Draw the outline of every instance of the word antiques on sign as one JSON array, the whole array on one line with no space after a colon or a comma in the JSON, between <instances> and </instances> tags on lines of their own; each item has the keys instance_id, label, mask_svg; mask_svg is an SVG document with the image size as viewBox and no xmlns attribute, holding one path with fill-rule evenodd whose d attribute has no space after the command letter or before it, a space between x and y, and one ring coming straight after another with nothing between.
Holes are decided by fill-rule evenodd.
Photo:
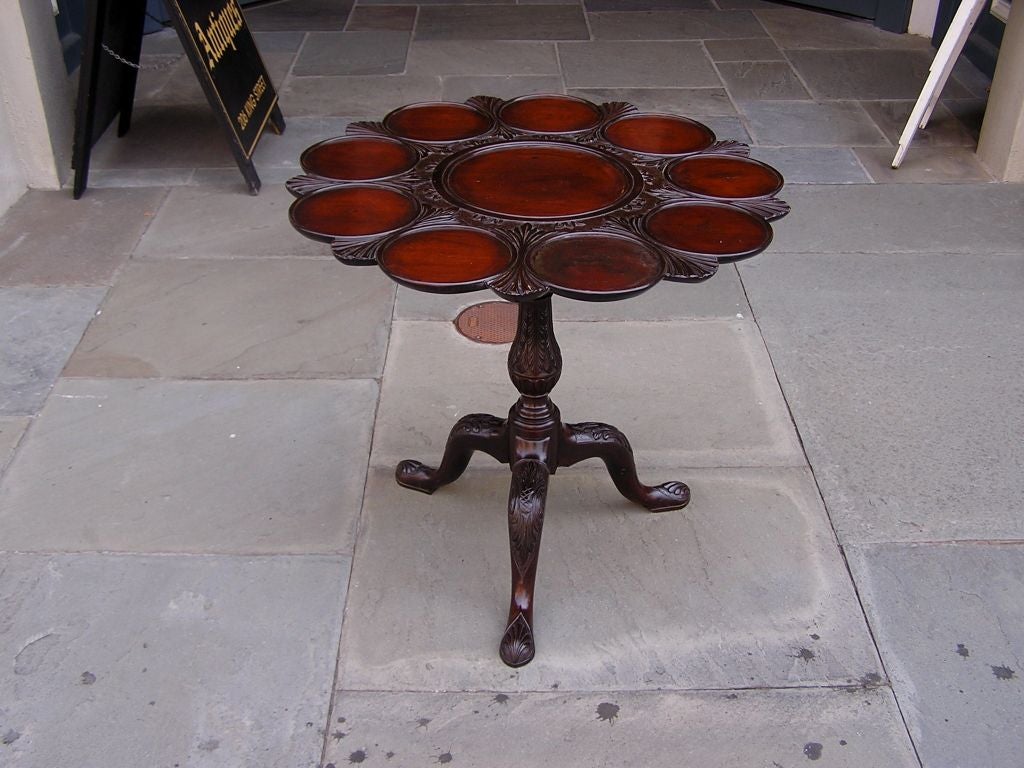
<instances>
[{"instance_id":1,"label":"word antiques on sign","mask_svg":"<svg viewBox=\"0 0 1024 768\"><path fill-rule=\"evenodd\" d=\"M277 95L240 8L235 0L166 0L176 29L209 101L227 131L235 158L253 194L258 193L260 182L251 161L252 154L268 122L278 134L284 130L284 121L277 103Z\"/></svg>"}]
</instances>

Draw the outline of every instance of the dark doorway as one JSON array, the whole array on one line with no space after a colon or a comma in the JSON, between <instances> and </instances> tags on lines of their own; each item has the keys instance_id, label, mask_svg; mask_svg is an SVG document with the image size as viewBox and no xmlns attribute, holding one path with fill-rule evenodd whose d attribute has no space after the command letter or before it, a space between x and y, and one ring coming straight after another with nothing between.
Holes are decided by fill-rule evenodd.
<instances>
[{"instance_id":1,"label":"dark doorway","mask_svg":"<svg viewBox=\"0 0 1024 768\"><path fill-rule=\"evenodd\" d=\"M994 75L995 66L1005 26L1003 22L991 14L991 0L988 1L965 46L963 55L990 78ZM940 0L939 7L931 44L938 47L946 33L960 4L959 0Z\"/></svg>"},{"instance_id":2,"label":"dark doorway","mask_svg":"<svg viewBox=\"0 0 1024 768\"><path fill-rule=\"evenodd\" d=\"M912 2L908 0L815 0L811 2L802 2L798 5L830 11L872 20L877 27L889 31L902 33L906 31L909 19Z\"/></svg>"}]
</instances>

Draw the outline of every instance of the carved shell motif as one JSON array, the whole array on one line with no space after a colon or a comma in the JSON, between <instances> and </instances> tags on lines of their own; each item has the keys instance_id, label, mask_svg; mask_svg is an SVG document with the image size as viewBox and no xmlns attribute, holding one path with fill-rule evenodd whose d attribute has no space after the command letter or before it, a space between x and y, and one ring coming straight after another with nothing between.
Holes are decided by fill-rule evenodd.
<instances>
[{"instance_id":1,"label":"carved shell motif","mask_svg":"<svg viewBox=\"0 0 1024 768\"><path fill-rule=\"evenodd\" d=\"M678 116L643 112L624 102L597 104L564 95L537 95L508 100L481 95L460 103L436 102L410 105L393 111L378 122L350 123L344 136L317 143L302 154L303 173L289 180L287 188L296 199L289 212L292 223L302 234L329 243L337 258L347 264L377 264L397 282L432 292L462 292L488 288L509 301L528 301L553 293L582 300L605 300L631 297L664 279L695 283L713 277L720 262L749 257L763 250L771 241L771 222L787 214L790 206L776 197L783 180L775 170L751 158L745 143L717 139L708 127Z\"/></svg>"}]
</instances>

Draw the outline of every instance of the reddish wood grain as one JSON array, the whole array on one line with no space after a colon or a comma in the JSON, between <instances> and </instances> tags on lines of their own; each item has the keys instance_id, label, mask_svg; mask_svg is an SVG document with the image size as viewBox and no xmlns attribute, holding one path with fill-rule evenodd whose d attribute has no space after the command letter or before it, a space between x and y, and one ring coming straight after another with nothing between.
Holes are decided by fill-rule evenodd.
<instances>
[{"instance_id":1,"label":"reddish wood grain","mask_svg":"<svg viewBox=\"0 0 1024 768\"><path fill-rule=\"evenodd\" d=\"M415 141L430 142L447 142L467 139L483 134L493 126L493 120L472 107L457 103L438 102L432 103L414 104L397 109L384 118L384 126L397 136Z\"/></svg>"},{"instance_id":2,"label":"reddish wood grain","mask_svg":"<svg viewBox=\"0 0 1024 768\"><path fill-rule=\"evenodd\" d=\"M776 194L783 187L783 177L774 169L753 159L724 155L704 155L685 158L671 164L666 173L668 180L679 188L704 196L722 199L737 199L764 197Z\"/></svg>"},{"instance_id":3,"label":"reddish wood grain","mask_svg":"<svg viewBox=\"0 0 1024 768\"><path fill-rule=\"evenodd\" d=\"M314 239L329 240L335 237L360 237L391 232L412 222L419 210L419 204L410 197L389 189L367 185L353 185L330 188L298 199L291 205L290 216L293 226L305 235Z\"/></svg>"},{"instance_id":4,"label":"reddish wood grain","mask_svg":"<svg viewBox=\"0 0 1024 768\"><path fill-rule=\"evenodd\" d=\"M654 239L667 246L684 252L716 255L720 261L729 261L752 256L764 249L771 242L772 232L770 226L758 216L728 205L713 203L684 203L666 205L654 211L646 220L645 225L647 230Z\"/></svg>"},{"instance_id":5,"label":"reddish wood grain","mask_svg":"<svg viewBox=\"0 0 1024 768\"><path fill-rule=\"evenodd\" d=\"M696 152L710 147L715 141L715 135L707 126L689 119L671 115L651 114L642 113L623 117L611 122L604 130L604 135L612 143L623 148L648 154L667 155L675 155Z\"/></svg>"},{"instance_id":6,"label":"reddish wood grain","mask_svg":"<svg viewBox=\"0 0 1024 768\"><path fill-rule=\"evenodd\" d=\"M439 190L458 205L487 213L523 219L564 219L586 216L613 209L635 196L640 184L625 166L614 158L585 147L554 142L518 142L483 147L458 156L440 172Z\"/></svg>"},{"instance_id":7,"label":"reddish wood grain","mask_svg":"<svg viewBox=\"0 0 1024 768\"><path fill-rule=\"evenodd\" d=\"M379 258L379 263L384 272L398 282L416 288L436 292L471 290L503 272L511 265L514 255L506 244L488 232L467 227L445 226L411 231L401 235L385 246Z\"/></svg>"},{"instance_id":8,"label":"reddish wood grain","mask_svg":"<svg viewBox=\"0 0 1024 768\"><path fill-rule=\"evenodd\" d=\"M592 103L574 97L555 95L530 95L515 99L507 103L500 112L500 119L508 125L526 131L544 133L570 133L593 128L599 124L601 117L600 111Z\"/></svg>"},{"instance_id":9,"label":"reddish wood grain","mask_svg":"<svg viewBox=\"0 0 1024 768\"><path fill-rule=\"evenodd\" d=\"M339 137L311 146L301 155L300 164L306 172L332 179L347 181L361 181L386 178L398 175L412 169L418 160L416 152L408 145L396 140L370 137Z\"/></svg>"},{"instance_id":10,"label":"reddish wood grain","mask_svg":"<svg viewBox=\"0 0 1024 768\"><path fill-rule=\"evenodd\" d=\"M611 233L592 232L564 234L543 242L529 256L528 265L533 273L551 287L554 292L573 298L596 300L609 300L626 298L653 287L665 274L665 263L653 248L633 238Z\"/></svg>"}]
</instances>

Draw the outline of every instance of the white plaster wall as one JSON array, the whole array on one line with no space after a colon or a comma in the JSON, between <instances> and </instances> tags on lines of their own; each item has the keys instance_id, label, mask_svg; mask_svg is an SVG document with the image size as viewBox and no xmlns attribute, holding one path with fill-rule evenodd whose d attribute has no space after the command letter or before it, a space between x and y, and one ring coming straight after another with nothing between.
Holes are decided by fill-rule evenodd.
<instances>
[{"instance_id":1,"label":"white plaster wall","mask_svg":"<svg viewBox=\"0 0 1024 768\"><path fill-rule=\"evenodd\" d=\"M22 195L27 186L21 164L18 158L8 120L6 105L0 98L0 216Z\"/></svg>"},{"instance_id":2,"label":"white plaster wall","mask_svg":"<svg viewBox=\"0 0 1024 768\"><path fill-rule=\"evenodd\" d=\"M2 142L13 149L0 150L4 157L13 152L27 186L37 188L58 188L69 173L73 130L76 77L67 75L50 3L39 0L0 0L0 100L4 106L9 139Z\"/></svg>"},{"instance_id":3,"label":"white plaster wall","mask_svg":"<svg viewBox=\"0 0 1024 768\"><path fill-rule=\"evenodd\" d=\"M912 34L925 36L930 38L933 32L938 11L939 0L914 0L909 21L908 32Z\"/></svg>"}]
</instances>

